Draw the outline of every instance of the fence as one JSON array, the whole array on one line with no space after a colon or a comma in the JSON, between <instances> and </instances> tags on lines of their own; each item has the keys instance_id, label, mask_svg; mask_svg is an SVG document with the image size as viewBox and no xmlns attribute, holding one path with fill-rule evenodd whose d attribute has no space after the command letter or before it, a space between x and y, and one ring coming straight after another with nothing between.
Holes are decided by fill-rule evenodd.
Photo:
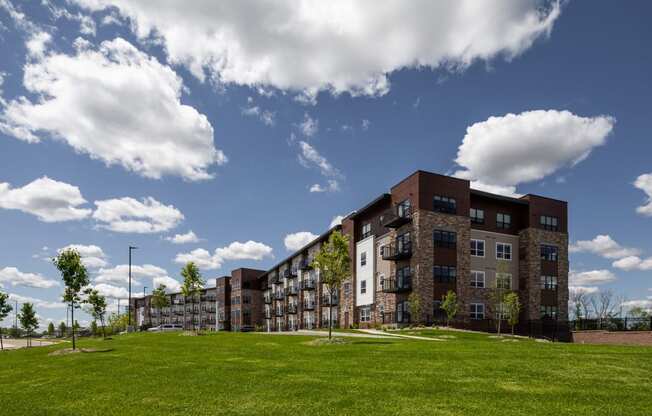
<instances>
[{"instance_id":1,"label":"fence","mask_svg":"<svg viewBox=\"0 0 652 416\"><path fill-rule=\"evenodd\" d=\"M585 319L570 321L571 330L577 331L588 330L624 331L652 331L652 317L637 318L633 317L626 317L624 318Z\"/></svg>"},{"instance_id":2,"label":"fence","mask_svg":"<svg viewBox=\"0 0 652 416\"><path fill-rule=\"evenodd\" d=\"M540 320L528 320L519 322L514 328L514 333L518 335L536 338L546 339L552 341L571 342L571 323L568 321L564 321L553 319L542 319ZM456 319L450 321L450 326L457 328L492 333L498 333L498 320L492 319ZM511 333L512 329L505 319L500 323L501 333ZM445 321L436 320L433 325L446 325Z\"/></svg>"}]
</instances>

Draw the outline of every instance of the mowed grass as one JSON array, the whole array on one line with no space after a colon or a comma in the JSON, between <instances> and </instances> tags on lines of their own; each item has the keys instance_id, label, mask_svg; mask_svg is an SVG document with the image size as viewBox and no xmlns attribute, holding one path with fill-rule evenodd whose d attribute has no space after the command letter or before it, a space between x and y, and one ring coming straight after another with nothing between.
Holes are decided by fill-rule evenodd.
<instances>
[{"instance_id":1,"label":"mowed grass","mask_svg":"<svg viewBox=\"0 0 652 416\"><path fill-rule=\"evenodd\" d=\"M445 340L429 341L393 339L349 338L350 344L315 346L306 345L313 337L278 335L223 333L194 337L170 333L161 334L151 333L122 335L108 341L85 339L79 343L83 348L112 349L104 352L49 356L52 351L69 346L63 345L0 353L0 411L2 415L317 415L576 415L652 415L652 348L541 343L528 340L509 342L484 335L432 330L415 330L409 332Z\"/></svg>"}]
</instances>

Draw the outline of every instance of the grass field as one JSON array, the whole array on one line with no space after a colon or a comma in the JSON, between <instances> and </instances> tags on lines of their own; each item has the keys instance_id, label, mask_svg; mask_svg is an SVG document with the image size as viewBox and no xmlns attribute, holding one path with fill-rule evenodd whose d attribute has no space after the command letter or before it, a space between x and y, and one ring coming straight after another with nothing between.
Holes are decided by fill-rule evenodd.
<instances>
[{"instance_id":1,"label":"grass field","mask_svg":"<svg viewBox=\"0 0 652 416\"><path fill-rule=\"evenodd\" d=\"M539 343L529 340L508 342L480 334L422 330L413 333L445 340L439 341L351 338L348 345L307 346L312 337L256 334L222 333L196 337L152 333L123 335L107 341L87 339L80 341L81 347L103 349L112 351L55 356L48 354L69 344L0 353L0 414L5 415L273 415L475 415L652 415L652 348Z\"/></svg>"}]
</instances>

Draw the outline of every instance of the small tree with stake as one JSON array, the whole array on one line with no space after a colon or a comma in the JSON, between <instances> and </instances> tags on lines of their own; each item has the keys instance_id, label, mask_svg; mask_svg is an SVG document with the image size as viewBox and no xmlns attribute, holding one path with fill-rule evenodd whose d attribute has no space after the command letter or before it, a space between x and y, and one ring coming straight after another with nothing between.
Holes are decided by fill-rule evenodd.
<instances>
[{"instance_id":1,"label":"small tree with stake","mask_svg":"<svg viewBox=\"0 0 652 416\"><path fill-rule=\"evenodd\" d=\"M195 328L194 323L195 311L194 307L195 303L195 297L199 295L205 283L200 273L198 268L194 262L188 262L181 271L181 274L184 280L181 289L184 298L191 297L192 301L192 312L191 319L193 323L193 331Z\"/></svg>"},{"instance_id":2,"label":"small tree with stake","mask_svg":"<svg viewBox=\"0 0 652 416\"><path fill-rule=\"evenodd\" d=\"M170 305L170 301L165 292L166 286L162 284L152 291L152 295L151 302L152 306L158 310L159 324L160 326L162 323L162 317L161 313L162 308L166 307Z\"/></svg>"},{"instance_id":3,"label":"small tree with stake","mask_svg":"<svg viewBox=\"0 0 652 416\"><path fill-rule=\"evenodd\" d=\"M31 339L33 331L38 328L38 318L36 317L36 313L31 303L24 303L21 308L21 312L18 314L18 319L22 328L24 329L27 334L28 339L27 346L30 347L32 346Z\"/></svg>"},{"instance_id":4,"label":"small tree with stake","mask_svg":"<svg viewBox=\"0 0 652 416\"><path fill-rule=\"evenodd\" d=\"M55 332L55 328L53 322L50 322L48 325L47 332L48 336L53 336Z\"/></svg>"},{"instance_id":5,"label":"small tree with stake","mask_svg":"<svg viewBox=\"0 0 652 416\"><path fill-rule=\"evenodd\" d=\"M97 290L88 288L85 292L86 296L84 303L88 305L88 313L97 321L99 319L102 331L103 339L106 339L105 322L105 318L107 306L106 298L100 294ZM93 331L94 336L96 331Z\"/></svg>"},{"instance_id":6,"label":"small tree with stake","mask_svg":"<svg viewBox=\"0 0 652 416\"><path fill-rule=\"evenodd\" d=\"M418 324L421 311L421 304L419 295L415 292L412 292L408 298L408 302L411 316L414 322Z\"/></svg>"},{"instance_id":7,"label":"small tree with stake","mask_svg":"<svg viewBox=\"0 0 652 416\"><path fill-rule=\"evenodd\" d=\"M11 305L9 304L8 300L9 296L6 293L0 292L0 322L4 320L9 314L13 309ZM2 338L2 334L0 332L0 350L4 349Z\"/></svg>"},{"instance_id":8,"label":"small tree with stake","mask_svg":"<svg viewBox=\"0 0 652 416\"><path fill-rule=\"evenodd\" d=\"M514 336L514 327L518 324L519 320L519 316L521 309L521 304L517 292L511 292L504 296L504 301L505 311L507 315L508 324L511 326L511 332Z\"/></svg>"},{"instance_id":9,"label":"small tree with stake","mask_svg":"<svg viewBox=\"0 0 652 416\"><path fill-rule=\"evenodd\" d=\"M69 303L71 307L71 321L74 322L74 311L78 306L81 301L80 294L84 287L88 286L89 280L87 271L81 260L79 252L73 249L67 249L62 251L53 259L53 263L60 272L65 285L63 297L63 301ZM73 351L76 347L75 330L74 323L72 329L72 337Z\"/></svg>"},{"instance_id":10,"label":"small tree with stake","mask_svg":"<svg viewBox=\"0 0 652 416\"><path fill-rule=\"evenodd\" d=\"M441 309L443 309L446 314L447 320L447 327L451 326L450 325L450 321L457 315L459 306L457 296L455 292L451 290L449 290L446 295L442 297Z\"/></svg>"},{"instance_id":11,"label":"small tree with stake","mask_svg":"<svg viewBox=\"0 0 652 416\"><path fill-rule=\"evenodd\" d=\"M338 293L342 283L350 275L350 267L349 244L348 237L343 235L338 231L334 231L329 237L328 241L322 245L320 251L315 257L312 263L312 267L319 270L319 275L322 283L325 285L330 297L329 308L329 341L332 336L332 302L336 293Z\"/></svg>"}]
</instances>

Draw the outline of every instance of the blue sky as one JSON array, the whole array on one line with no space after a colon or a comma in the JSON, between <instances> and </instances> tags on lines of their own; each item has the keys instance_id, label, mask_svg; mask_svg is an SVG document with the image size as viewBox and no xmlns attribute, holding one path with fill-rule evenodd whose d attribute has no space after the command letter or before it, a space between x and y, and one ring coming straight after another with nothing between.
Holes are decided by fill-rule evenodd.
<instances>
[{"instance_id":1,"label":"blue sky","mask_svg":"<svg viewBox=\"0 0 652 416\"><path fill-rule=\"evenodd\" d=\"M652 204L652 142L649 137L652 59L649 3L506 1L498 9L489 2L416 3L411 9L393 1L366 12L363 3L325 5L307 1L299 10L281 1L274 5L256 2L225 6L198 1L178 12L167 2L153 10L148 2L120 0L18 1L0 0L0 231L0 285L17 300L34 299L43 322L65 318L57 272L47 260L61 248L75 243L88 258L93 284L114 300L123 294L128 244L137 245L133 264L139 267L134 292L164 281L173 287L183 261L196 260L209 281L239 266L266 268L327 227L334 218L361 206L418 168L477 180L476 186L511 194L536 193L569 201L572 285L590 291L613 289L632 305L652 305Z\"/></svg>"}]
</instances>

